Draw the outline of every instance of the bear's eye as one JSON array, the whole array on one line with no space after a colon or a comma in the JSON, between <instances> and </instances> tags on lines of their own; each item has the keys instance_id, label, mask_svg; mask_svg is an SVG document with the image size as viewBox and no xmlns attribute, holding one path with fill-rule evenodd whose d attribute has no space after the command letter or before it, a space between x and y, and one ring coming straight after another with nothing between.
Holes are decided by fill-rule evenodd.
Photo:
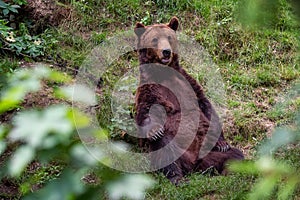
<instances>
[{"instance_id":1,"label":"bear's eye","mask_svg":"<svg viewBox=\"0 0 300 200\"><path fill-rule=\"evenodd\" d=\"M158 38L153 38L152 41L154 43L158 43Z\"/></svg>"},{"instance_id":2,"label":"bear's eye","mask_svg":"<svg viewBox=\"0 0 300 200\"><path fill-rule=\"evenodd\" d=\"M173 37L169 36L167 37L170 42L172 39L172 38Z\"/></svg>"}]
</instances>

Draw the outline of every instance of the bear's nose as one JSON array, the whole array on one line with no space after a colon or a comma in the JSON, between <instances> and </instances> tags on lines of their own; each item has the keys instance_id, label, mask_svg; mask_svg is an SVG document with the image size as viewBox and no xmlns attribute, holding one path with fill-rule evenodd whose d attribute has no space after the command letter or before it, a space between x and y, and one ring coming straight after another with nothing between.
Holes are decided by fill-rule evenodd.
<instances>
[{"instance_id":1,"label":"bear's nose","mask_svg":"<svg viewBox=\"0 0 300 200\"><path fill-rule=\"evenodd\" d=\"M171 53L171 49L163 49L163 51L162 52L164 57L170 57Z\"/></svg>"}]
</instances>

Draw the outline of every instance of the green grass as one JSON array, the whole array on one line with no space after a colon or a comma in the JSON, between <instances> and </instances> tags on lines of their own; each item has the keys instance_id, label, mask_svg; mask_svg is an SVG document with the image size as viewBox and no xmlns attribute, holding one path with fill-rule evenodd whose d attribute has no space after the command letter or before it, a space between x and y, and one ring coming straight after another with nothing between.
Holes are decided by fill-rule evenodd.
<instances>
[{"instance_id":1,"label":"green grass","mask_svg":"<svg viewBox=\"0 0 300 200\"><path fill-rule=\"evenodd\" d=\"M187 177L187 182L177 187L173 185L161 175L155 177L159 183L157 186L146 195L146 199L161 199L165 200L170 199L213 199L245 199L246 194L250 191L252 185L255 181L255 177L240 174L236 174L228 176L214 176L212 177L196 173Z\"/></svg>"},{"instance_id":2,"label":"green grass","mask_svg":"<svg viewBox=\"0 0 300 200\"><path fill-rule=\"evenodd\" d=\"M239 3L235 0L222 1L216 0L202 1L166 0L144 1L135 0L119 1L95 0L65 2L72 10L72 16L58 27L51 29L49 33L58 40L57 47L48 53L53 57L51 61L68 70L80 67L86 57L94 47L103 43L109 38L125 30L132 30L136 22L142 22L146 24L159 23L167 23L172 16L177 16L181 23L180 30L205 48L221 73L226 91L226 100L225 105L228 111L224 122L225 134L232 144L244 147L248 145L252 147L248 156L255 155L256 148L270 133L270 123L274 126L292 124L295 116L295 111L300 109L299 99L282 103L293 84L300 80L299 55L299 26L292 13L292 8L285 0L280 0L281 6L276 14L276 23L269 24L268 28L245 26L239 19ZM246 199L246 195L251 189L257 177L240 174L231 174L227 176L206 176L196 173L188 176L189 182L178 187L173 186L163 175L152 174L157 181L156 187L146 194L146 199ZM120 58L112 64L103 76L103 91L100 101L101 108L98 112L99 124L103 127L112 130L111 137L119 138L121 130L115 127L112 121L111 100L111 91L118 79L133 67L137 65L137 54L133 52ZM299 170L299 147L280 151L276 154L277 158L286 160ZM2 73L8 74L19 66L18 61L10 58L4 58L0 63L0 76ZM32 177L33 182L41 182L47 177L46 170L42 169ZM202 74L191 74L202 83L205 79ZM299 197L300 193L299 188L294 196Z\"/></svg>"},{"instance_id":3,"label":"green grass","mask_svg":"<svg viewBox=\"0 0 300 200\"><path fill-rule=\"evenodd\" d=\"M9 76L15 71L15 69L19 67L19 64L17 59L13 58L11 58L7 56L8 57L1 58L0 65L0 89L4 86L6 85L6 81Z\"/></svg>"},{"instance_id":4,"label":"green grass","mask_svg":"<svg viewBox=\"0 0 300 200\"><path fill-rule=\"evenodd\" d=\"M183 1L179 0L151 1L144 2L133 0L119 2L103 0L93 4L107 7L99 12L93 10L90 15L87 11L77 10L79 16L85 16L62 26L66 34L66 38L63 46L70 55L87 55L90 48L100 44L108 38L123 30L132 30L135 23L139 21L145 24L160 23L165 23L174 15L178 17L181 23L180 28L182 32L195 39L209 54L221 73L226 90L226 100L225 104L229 113L225 122L225 134L232 144L242 147L249 145L253 147L247 155L251 158L255 154L256 146L270 134L271 128L277 125L284 125L292 122L295 115L294 111L300 108L299 103L292 102L290 107L274 109L279 102L278 96L284 96L294 82L299 81L300 74L298 54L298 32L299 26L295 21L291 6L283 1L277 15L277 21L266 28L256 27L248 27L240 23L238 16L239 9L239 3L233 0L229 1ZM228 176L218 176L210 177L195 173L189 176L189 183L175 188L163 175L154 175L158 183L153 190L146 194L146 199L246 199L246 195L251 189L257 178L240 174L232 174ZM114 131L111 135L119 139L121 130L112 128L115 122L111 122L112 115L110 105L110 92L115 82L131 67L136 65L136 54L131 57L122 57L117 60L104 75L104 91L101 102L101 108L98 119L101 125ZM64 27L72 27L73 23L77 28L76 36L70 35ZM201 82L205 84L205 79L202 74L191 74ZM299 162L299 157L293 156L300 153L296 149L291 158L295 162ZM67 60L71 60L75 57L64 56ZM284 154L279 154L278 158L285 158Z\"/></svg>"},{"instance_id":5,"label":"green grass","mask_svg":"<svg viewBox=\"0 0 300 200\"><path fill-rule=\"evenodd\" d=\"M62 169L63 169L62 164L52 163L50 163L52 164L47 166L43 165L33 167L33 169L28 169L24 174L20 180L20 193L23 195L28 194L33 190L37 190L42 187L50 181L58 178L61 174ZM34 166L34 164L31 165Z\"/></svg>"},{"instance_id":6,"label":"green grass","mask_svg":"<svg viewBox=\"0 0 300 200\"><path fill-rule=\"evenodd\" d=\"M154 176L158 183L155 187L146 194L146 199L205 199L234 199L239 200L244 199L248 199L248 194L251 190L254 184L258 181L261 176L259 175L248 175L240 173L233 173L229 175L225 176L215 176L203 175L199 173L195 173L186 177L186 181L177 187L172 184L161 174L156 175ZM287 149L283 148L276 152L275 156L280 160L284 161L295 169L299 169L299 157L300 153L298 147L292 148L291 146ZM296 200L299 195L300 190L297 188L294 194ZM276 192L276 188L274 192L271 196L271 199L277 199Z\"/></svg>"}]
</instances>

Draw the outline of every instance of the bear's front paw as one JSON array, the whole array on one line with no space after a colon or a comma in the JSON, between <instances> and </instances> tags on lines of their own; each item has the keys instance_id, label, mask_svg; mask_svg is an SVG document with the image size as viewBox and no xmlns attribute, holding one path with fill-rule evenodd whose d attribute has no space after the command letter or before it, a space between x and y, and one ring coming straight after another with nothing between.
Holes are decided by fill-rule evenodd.
<instances>
[{"instance_id":1,"label":"bear's front paw","mask_svg":"<svg viewBox=\"0 0 300 200\"><path fill-rule=\"evenodd\" d=\"M162 125L158 124L154 125L153 126L149 132L147 134L147 139L148 137L151 141L155 141L158 140L164 136L164 127Z\"/></svg>"}]
</instances>

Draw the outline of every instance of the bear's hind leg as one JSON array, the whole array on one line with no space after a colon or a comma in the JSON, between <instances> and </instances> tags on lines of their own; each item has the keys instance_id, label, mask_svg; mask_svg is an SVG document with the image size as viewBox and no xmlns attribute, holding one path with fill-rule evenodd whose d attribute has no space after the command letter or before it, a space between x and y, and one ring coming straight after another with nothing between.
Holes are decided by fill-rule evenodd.
<instances>
[{"instance_id":1,"label":"bear's hind leg","mask_svg":"<svg viewBox=\"0 0 300 200\"><path fill-rule=\"evenodd\" d=\"M241 151L235 148L231 148L226 152L222 152L212 151L207 155L203 158L199 159L196 166L195 171L204 171L208 169L209 168L213 167L217 170L219 174L226 174L225 164L229 161L232 160L240 160L244 159L244 157Z\"/></svg>"}]
</instances>

